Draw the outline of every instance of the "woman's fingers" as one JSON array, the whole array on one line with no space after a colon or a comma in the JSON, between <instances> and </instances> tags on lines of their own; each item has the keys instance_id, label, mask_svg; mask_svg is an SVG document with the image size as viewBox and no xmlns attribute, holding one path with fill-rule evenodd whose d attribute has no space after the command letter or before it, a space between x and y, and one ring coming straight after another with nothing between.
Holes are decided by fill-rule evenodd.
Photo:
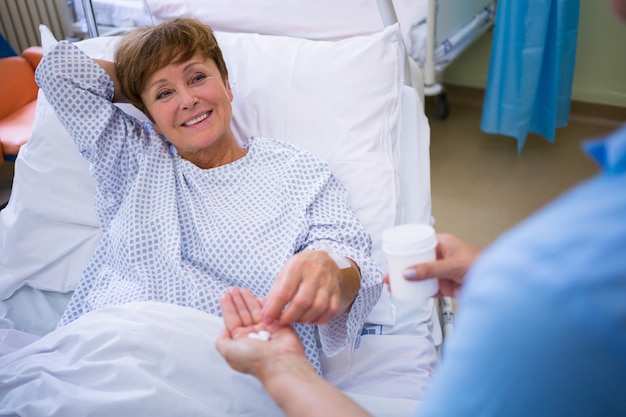
<instances>
[{"instance_id":1,"label":"woman's fingers","mask_svg":"<svg viewBox=\"0 0 626 417\"><path fill-rule=\"evenodd\" d=\"M239 289L233 288L229 290L234 304L242 326L249 327L247 326L252 326L255 324L252 313L250 311Z\"/></svg>"},{"instance_id":2,"label":"woman's fingers","mask_svg":"<svg viewBox=\"0 0 626 417\"><path fill-rule=\"evenodd\" d=\"M257 299L254 295L250 290L246 288L242 288L240 291L243 300L252 319L253 324L259 324L262 320L262 307L261 300Z\"/></svg>"},{"instance_id":3,"label":"woman's fingers","mask_svg":"<svg viewBox=\"0 0 626 417\"><path fill-rule=\"evenodd\" d=\"M306 251L294 255L285 265L279 273L273 286L262 308L263 321L268 325L274 323L285 324L300 323L323 324L327 323L337 315L340 309L341 299L341 291L337 272L338 268L335 262L324 251Z\"/></svg>"},{"instance_id":4,"label":"woman's fingers","mask_svg":"<svg viewBox=\"0 0 626 417\"><path fill-rule=\"evenodd\" d=\"M269 324L278 321L285 323L281 319L282 314L284 309L292 300L300 285L300 276L293 266L293 262L294 258L292 257L279 273L270 292L265 301L262 311L262 316L264 321Z\"/></svg>"},{"instance_id":5,"label":"woman's fingers","mask_svg":"<svg viewBox=\"0 0 626 417\"><path fill-rule=\"evenodd\" d=\"M280 321L283 323L313 323L321 319L327 312L330 307L331 301L331 297L325 287L318 285L321 283L314 281L304 281L301 285L291 301L281 314Z\"/></svg>"},{"instance_id":6,"label":"woman's fingers","mask_svg":"<svg viewBox=\"0 0 626 417\"><path fill-rule=\"evenodd\" d=\"M261 305L249 289L238 289L233 287L221 296L220 301L223 316L226 328L231 332L235 329L242 327L252 327L261 322Z\"/></svg>"},{"instance_id":7,"label":"woman's fingers","mask_svg":"<svg viewBox=\"0 0 626 417\"><path fill-rule=\"evenodd\" d=\"M340 307L340 292L338 280L329 267L323 263L323 258L309 253L292 259L280 273L263 309L263 317L266 323L277 322L282 324L303 323L325 324L335 317Z\"/></svg>"},{"instance_id":8,"label":"woman's fingers","mask_svg":"<svg viewBox=\"0 0 626 417\"><path fill-rule=\"evenodd\" d=\"M230 292L226 292L221 295L220 300L220 304L223 318L225 326L229 333L229 336L233 330L242 326L242 321L239 314L232 296Z\"/></svg>"}]
</instances>

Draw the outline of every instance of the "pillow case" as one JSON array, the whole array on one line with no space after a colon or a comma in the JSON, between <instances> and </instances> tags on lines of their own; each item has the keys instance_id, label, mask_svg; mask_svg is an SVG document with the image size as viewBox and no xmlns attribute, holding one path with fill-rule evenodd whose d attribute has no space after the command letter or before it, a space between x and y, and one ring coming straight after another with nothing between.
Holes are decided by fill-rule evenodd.
<instances>
[{"instance_id":1,"label":"pillow case","mask_svg":"<svg viewBox=\"0 0 626 417\"><path fill-rule=\"evenodd\" d=\"M206 0L181 0L174 2L170 0L144 0L154 21L160 22L182 16L194 17L210 25L217 31L258 33L277 35L285 35L310 39L335 40L377 32L383 29L384 23L377 1L371 0L262 0L211 0L210 7L206 7ZM428 1L404 0L393 0L392 3L398 19L404 42L410 55L416 60L425 48L424 38L418 35L425 30L428 13Z\"/></svg>"},{"instance_id":2,"label":"pillow case","mask_svg":"<svg viewBox=\"0 0 626 417\"><path fill-rule=\"evenodd\" d=\"M265 136L284 140L306 148L327 161L349 191L353 208L374 239L374 259L385 265L380 242L383 229L394 224L399 208L398 188L392 149L398 137L399 100L402 83L402 51L397 24L379 33L332 42L250 34L216 33L227 64L233 95L233 127L240 137ZM67 292L74 289L101 235L93 204L95 185L86 163L78 153L71 139L56 117L44 96L40 91L32 137L19 153L16 163L13 190L8 206L0 212L0 299L5 299L23 285L48 291ZM76 42L77 46L94 58L111 59L119 37L103 37ZM42 27L42 44L45 52L56 42L47 28ZM128 105L123 109L141 118L137 109Z\"/></svg>"}]
</instances>

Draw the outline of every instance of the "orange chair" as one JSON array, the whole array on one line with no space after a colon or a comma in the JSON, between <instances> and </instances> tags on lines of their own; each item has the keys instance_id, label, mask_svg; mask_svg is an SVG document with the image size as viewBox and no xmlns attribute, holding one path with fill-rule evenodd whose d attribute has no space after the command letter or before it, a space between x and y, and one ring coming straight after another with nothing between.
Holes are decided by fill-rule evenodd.
<instances>
[{"instance_id":1,"label":"orange chair","mask_svg":"<svg viewBox=\"0 0 626 417\"><path fill-rule=\"evenodd\" d=\"M21 146L28 141L31 135L34 120L38 89L34 76L35 70L43 55L42 47L34 46L26 49L21 56L15 56L0 58L0 98L0 147L0 164L4 160L14 161Z\"/></svg>"}]
</instances>

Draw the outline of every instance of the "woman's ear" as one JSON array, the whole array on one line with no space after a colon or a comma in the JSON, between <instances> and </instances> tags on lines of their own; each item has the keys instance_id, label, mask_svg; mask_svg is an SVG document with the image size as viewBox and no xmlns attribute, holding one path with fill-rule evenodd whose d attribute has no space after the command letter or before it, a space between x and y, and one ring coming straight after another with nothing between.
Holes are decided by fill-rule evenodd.
<instances>
[{"instance_id":1,"label":"woman's ear","mask_svg":"<svg viewBox=\"0 0 626 417\"><path fill-rule=\"evenodd\" d=\"M224 76L224 83L229 96L231 102L232 102L234 97L232 91L228 77L227 75L225 78Z\"/></svg>"}]
</instances>

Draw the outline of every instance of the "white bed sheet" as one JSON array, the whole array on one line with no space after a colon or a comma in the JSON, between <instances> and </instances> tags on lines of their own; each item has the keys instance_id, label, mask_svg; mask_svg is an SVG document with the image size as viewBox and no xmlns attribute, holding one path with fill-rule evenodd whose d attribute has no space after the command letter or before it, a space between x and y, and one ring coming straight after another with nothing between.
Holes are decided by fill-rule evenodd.
<instances>
[{"instance_id":1,"label":"white bed sheet","mask_svg":"<svg viewBox=\"0 0 626 417\"><path fill-rule=\"evenodd\" d=\"M72 293L61 293L50 291L43 291L27 286L23 286L13 294L14 295L6 300L0 301L0 329L12 329L32 334L38 336L42 336L50 332L55 329L60 319L61 315L68 303ZM0 352L4 349L0 340Z\"/></svg>"},{"instance_id":2,"label":"white bed sheet","mask_svg":"<svg viewBox=\"0 0 626 417\"><path fill-rule=\"evenodd\" d=\"M233 371L214 347L215 340L223 326L221 319L190 308L155 302L139 302L94 311L28 345L24 348L0 359L0 415L25 415L32 417L56 415L69 416L100 416L131 415L137 417L166 415L221 417L226 415L258 417L284 415L265 392L256 379ZM350 395L376 416L411 416L418 402L357 393Z\"/></svg>"}]
</instances>

